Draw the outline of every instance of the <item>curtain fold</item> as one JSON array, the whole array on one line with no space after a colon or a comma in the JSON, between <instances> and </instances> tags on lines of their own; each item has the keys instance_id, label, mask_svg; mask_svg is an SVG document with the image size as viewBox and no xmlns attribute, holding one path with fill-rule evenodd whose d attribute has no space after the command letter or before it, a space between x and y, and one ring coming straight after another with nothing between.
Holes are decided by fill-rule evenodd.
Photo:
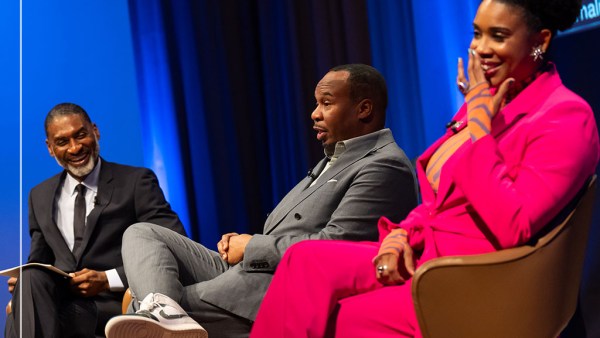
<instances>
[{"instance_id":1,"label":"curtain fold","mask_svg":"<svg viewBox=\"0 0 600 338\"><path fill-rule=\"evenodd\" d=\"M368 5L370 34L372 43L373 66L380 70L386 79L389 95L389 101L386 119L386 124L393 131L396 140L406 153L408 157L414 160L426 148L424 129L422 97L427 95L422 95L420 82L428 80L419 78L419 62L415 48L415 34L412 13L412 5L410 1L378 0L369 0Z\"/></svg>"},{"instance_id":2,"label":"curtain fold","mask_svg":"<svg viewBox=\"0 0 600 338\"><path fill-rule=\"evenodd\" d=\"M373 65L383 72L386 79L390 96L387 118L387 124L393 130L396 140L411 159L415 159L444 132L445 125L451 118L463 101L461 94L456 89L457 60L459 56L465 57L472 34L472 22L479 0L470 0L462 2L460 6L444 0L416 1L368 0L369 26L372 44Z\"/></svg>"},{"instance_id":3,"label":"curtain fold","mask_svg":"<svg viewBox=\"0 0 600 338\"><path fill-rule=\"evenodd\" d=\"M372 63L365 1L288 1L273 0L257 1L213 0L191 1L129 0L133 34L139 76L141 109L144 123L145 153L150 167L161 169L165 167L169 174L160 183L169 190L169 199L173 199L172 186L179 186L189 214L187 220L191 237L214 249L223 232L260 233L268 213L324 154L316 138L310 118L314 105L314 86L329 69L339 64L357 62ZM183 206L171 201L177 212ZM164 159L169 154L169 165Z\"/></svg>"},{"instance_id":4,"label":"curtain fold","mask_svg":"<svg viewBox=\"0 0 600 338\"><path fill-rule=\"evenodd\" d=\"M141 116L144 157L146 166L154 170L169 202L178 213L188 233L193 233L188 208L186 183L183 173L179 128L175 116L175 106L172 92L171 69L167 53L164 27L162 23L162 11L159 1L149 0L142 3L131 1L130 6L132 32L138 82L138 87Z\"/></svg>"},{"instance_id":5,"label":"curtain fold","mask_svg":"<svg viewBox=\"0 0 600 338\"><path fill-rule=\"evenodd\" d=\"M418 61L418 76L421 95L423 127L426 147L431 144L444 132L446 123L449 122L464 100L462 94L458 91L456 83L458 57L466 58L473 31L472 22L480 0L467 0L457 3L444 0L431 0L429 1L413 1L412 15L414 22L415 41L414 52Z\"/></svg>"}]
</instances>

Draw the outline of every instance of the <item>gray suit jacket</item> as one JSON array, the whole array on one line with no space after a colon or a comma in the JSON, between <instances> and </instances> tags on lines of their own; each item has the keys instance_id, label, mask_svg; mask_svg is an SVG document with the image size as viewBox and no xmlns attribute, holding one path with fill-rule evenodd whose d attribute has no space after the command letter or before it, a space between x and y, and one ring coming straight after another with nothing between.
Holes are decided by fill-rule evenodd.
<instances>
[{"instance_id":1,"label":"gray suit jacket","mask_svg":"<svg viewBox=\"0 0 600 338\"><path fill-rule=\"evenodd\" d=\"M312 178L306 177L283 198L265 222L263 234L254 235L246 247L243 261L214 279L200 283L195 288L202 300L251 320L255 319L258 309L271 280L278 263L287 248L298 241L309 239L366 240L375 242L378 238L377 222L380 216L385 216L396 222L402 220L418 203L413 169L405 154L397 145L389 128L364 136L348 145L347 149L317 181L315 185L309 188ZM325 166L325 158L315 167L319 170Z\"/></svg>"}]
</instances>

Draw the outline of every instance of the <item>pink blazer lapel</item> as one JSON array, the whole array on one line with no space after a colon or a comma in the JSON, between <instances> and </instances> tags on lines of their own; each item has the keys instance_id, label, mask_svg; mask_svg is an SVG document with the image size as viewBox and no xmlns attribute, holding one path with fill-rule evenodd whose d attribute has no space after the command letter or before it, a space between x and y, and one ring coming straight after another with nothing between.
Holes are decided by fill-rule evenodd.
<instances>
[{"instance_id":1,"label":"pink blazer lapel","mask_svg":"<svg viewBox=\"0 0 600 338\"><path fill-rule=\"evenodd\" d=\"M550 65L550 70L542 74L526 88L511 102L507 105L496 115L492 121L492 136L497 139L509 128L516 123L522 118L539 110L540 100L531 100L531 97L535 97L544 95L560 86L562 82L556 71L554 65ZM453 180L444 177L444 170L442 170L440 180L437 196L431 200L435 200L435 208L439 207L448 197L453 190ZM449 131L425 152L419 167L424 168L436 149L453 134ZM466 120L466 104L463 104L453 120L465 122L457 129L459 131L467 127ZM425 179L426 187L421 186L421 190L423 194L431 194L430 198L435 196L427 180ZM451 166L453 161L457 159L451 156L445 165ZM466 141L468 142L456 151L459 152L470 145L470 141ZM445 170L451 172L453 170ZM423 175L421 177L427 177Z\"/></svg>"},{"instance_id":2,"label":"pink blazer lapel","mask_svg":"<svg viewBox=\"0 0 600 338\"><path fill-rule=\"evenodd\" d=\"M550 64L550 69L543 73L521 92L513 101L508 104L497 114L492 121L492 135L496 138L504 132L511 126L526 115L534 113L541 110L539 106L543 100L532 100L531 98L543 96L553 91L562 84L562 82L553 64Z\"/></svg>"}]
</instances>

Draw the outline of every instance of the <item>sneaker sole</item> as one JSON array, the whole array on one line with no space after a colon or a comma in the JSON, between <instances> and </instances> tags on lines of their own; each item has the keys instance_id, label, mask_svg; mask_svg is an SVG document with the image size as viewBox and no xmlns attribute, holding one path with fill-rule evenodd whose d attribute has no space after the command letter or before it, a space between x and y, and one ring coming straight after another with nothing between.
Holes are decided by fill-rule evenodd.
<instances>
[{"instance_id":1,"label":"sneaker sole","mask_svg":"<svg viewBox=\"0 0 600 338\"><path fill-rule=\"evenodd\" d=\"M105 329L106 338L208 338L208 334L205 330L194 325L193 327L182 324L176 329L168 328L156 321L145 317L123 316L115 317L109 321Z\"/></svg>"}]
</instances>

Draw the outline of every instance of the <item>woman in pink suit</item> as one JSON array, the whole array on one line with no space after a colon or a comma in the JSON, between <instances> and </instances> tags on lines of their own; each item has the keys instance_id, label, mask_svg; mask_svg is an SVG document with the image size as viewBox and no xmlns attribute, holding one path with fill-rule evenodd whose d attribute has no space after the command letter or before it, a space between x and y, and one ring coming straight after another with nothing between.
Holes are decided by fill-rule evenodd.
<instances>
[{"instance_id":1,"label":"woman in pink suit","mask_svg":"<svg viewBox=\"0 0 600 338\"><path fill-rule=\"evenodd\" d=\"M547 61L546 52L556 31L570 27L578 14L582 1L564 0L546 1L482 0L473 23L474 35L471 43L466 77L462 62L459 58L457 83L465 95L465 103L457 113L449 130L418 159L417 167L423 202L399 225L383 218L379 221L381 243L326 241L305 241L291 247L282 260L260 309L251 337L419 337L420 333L411 298L411 277L416 267L428 260L440 256L484 253L525 244L572 199L594 172L599 159L599 140L593 113L586 102L564 86L553 64Z\"/></svg>"}]
</instances>

